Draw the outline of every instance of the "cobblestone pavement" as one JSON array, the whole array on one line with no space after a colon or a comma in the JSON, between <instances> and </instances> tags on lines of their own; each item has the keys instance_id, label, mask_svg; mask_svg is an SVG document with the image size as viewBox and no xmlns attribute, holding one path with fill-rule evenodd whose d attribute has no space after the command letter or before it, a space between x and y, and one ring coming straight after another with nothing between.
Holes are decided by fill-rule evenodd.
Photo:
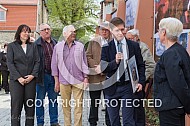
<instances>
[{"instance_id":1,"label":"cobblestone pavement","mask_svg":"<svg viewBox=\"0 0 190 126\"><path fill-rule=\"evenodd\" d=\"M1 89L0 94L0 126L9 126L11 125L10 118L11 117L10 112L10 94L5 94L3 89L2 91ZM84 95L84 102L83 107L84 105L83 112L83 126L89 126L88 119L90 105L89 96L89 92L85 92ZM105 112L101 111L102 110L102 106L99 110L99 119L98 126L104 126L105 124L104 118ZM59 122L61 126L65 125L64 124L62 108L61 104L59 102ZM45 105L45 126L50 126L49 122L48 105ZM22 111L21 122L21 126L24 126L24 120L25 116L24 115L24 111ZM73 118L73 108L72 110L72 120ZM36 119L35 121L35 126L36 126ZM60 99L60 96L57 98Z\"/></svg>"}]
</instances>

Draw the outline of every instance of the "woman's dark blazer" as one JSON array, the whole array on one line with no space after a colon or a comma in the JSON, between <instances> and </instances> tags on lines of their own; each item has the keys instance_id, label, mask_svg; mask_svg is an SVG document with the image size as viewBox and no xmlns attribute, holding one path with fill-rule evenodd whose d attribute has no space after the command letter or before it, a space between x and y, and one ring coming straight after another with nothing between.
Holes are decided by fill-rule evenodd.
<instances>
[{"instance_id":1,"label":"woman's dark blazer","mask_svg":"<svg viewBox=\"0 0 190 126\"><path fill-rule=\"evenodd\" d=\"M20 45L16 40L8 45L7 52L7 62L8 68L10 72L10 80L12 80L17 83L18 83L18 78L23 77L27 75L34 75L32 76L37 77L38 76L39 62L40 61L37 48L35 44L33 43L28 43L27 46L26 54ZM36 81L32 81L30 82L34 82ZM32 79L35 80L35 79L36 78Z\"/></svg>"},{"instance_id":2,"label":"woman's dark blazer","mask_svg":"<svg viewBox=\"0 0 190 126\"><path fill-rule=\"evenodd\" d=\"M174 109L180 107L184 107L185 112L189 114L190 114L190 58L186 50L180 44L176 43L173 45L164 52L160 58L156 66L154 76L154 98L156 99L160 99L162 102L161 106L157 107L156 110L159 111L169 110Z\"/></svg>"}]
</instances>

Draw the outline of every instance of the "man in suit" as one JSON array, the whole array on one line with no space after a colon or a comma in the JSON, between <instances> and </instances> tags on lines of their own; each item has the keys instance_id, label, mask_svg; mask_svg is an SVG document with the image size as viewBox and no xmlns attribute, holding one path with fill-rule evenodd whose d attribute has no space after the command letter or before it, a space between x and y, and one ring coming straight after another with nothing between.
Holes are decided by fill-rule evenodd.
<instances>
[{"instance_id":1,"label":"man in suit","mask_svg":"<svg viewBox=\"0 0 190 126\"><path fill-rule=\"evenodd\" d=\"M110 41L111 41L111 34L109 29L108 28L109 24L108 22L104 22L100 24L99 29L99 36L90 41L86 52L88 64L89 68L90 66L89 84L90 82L89 86L90 92L89 90L91 101L91 105L90 109L89 120L90 126L95 126L97 125L98 117L98 109L99 105L97 104L96 106L95 101L95 100L99 99L100 101L101 97L102 87L103 86L102 84L105 79L105 75L100 73L98 73L96 72L96 68L98 68L100 63L101 54L102 46ZM110 126L109 116L108 115L107 110L105 110L105 117L106 125L109 126Z\"/></svg>"},{"instance_id":2,"label":"man in suit","mask_svg":"<svg viewBox=\"0 0 190 126\"><path fill-rule=\"evenodd\" d=\"M54 46L56 45L57 41L51 37L51 30L49 25L44 23L40 25L40 37L35 42L37 46L40 57L40 65L39 72L37 80L36 90L37 94L36 110L37 124L39 126L43 126L44 124L44 103L43 101L45 98L47 92L47 94L49 102L49 110L50 122L51 126L59 126L58 121L58 106L57 99L58 93L54 91L55 82L54 78L51 74L51 60L53 52Z\"/></svg>"},{"instance_id":3,"label":"man in suit","mask_svg":"<svg viewBox=\"0 0 190 126\"><path fill-rule=\"evenodd\" d=\"M114 38L111 42L107 43L102 49L101 60L101 69L106 76L106 81L104 85L104 90L107 108L109 116L111 123L112 126L121 126L119 113L120 107L122 108L123 126L135 126L135 122L133 117L134 109L132 103L133 94L131 82L127 66L127 60L131 58L133 56L135 56L136 60L137 67L138 69L139 79L138 83L136 87L136 92L141 92L145 83L145 66L143 62L143 60L140 49L139 44L132 41L128 40L124 37L123 33L125 33L125 25L124 21L120 18L118 17L114 17L110 22L110 28Z\"/></svg>"},{"instance_id":4,"label":"man in suit","mask_svg":"<svg viewBox=\"0 0 190 126\"><path fill-rule=\"evenodd\" d=\"M5 93L8 94L9 92L9 86L8 79L9 73L7 65L7 45L9 44L4 44L4 51L0 53L0 65L1 63L0 68L2 75L2 83L4 90L5 88Z\"/></svg>"}]
</instances>

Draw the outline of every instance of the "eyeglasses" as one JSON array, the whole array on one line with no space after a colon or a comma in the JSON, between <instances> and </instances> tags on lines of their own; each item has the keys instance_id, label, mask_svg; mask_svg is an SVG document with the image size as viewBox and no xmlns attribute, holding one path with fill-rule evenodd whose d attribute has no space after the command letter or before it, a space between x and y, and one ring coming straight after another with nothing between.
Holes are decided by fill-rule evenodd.
<instances>
[{"instance_id":1,"label":"eyeglasses","mask_svg":"<svg viewBox=\"0 0 190 126\"><path fill-rule=\"evenodd\" d=\"M49 31L50 29L51 28L46 28L40 31L47 31L45 30Z\"/></svg>"},{"instance_id":2,"label":"eyeglasses","mask_svg":"<svg viewBox=\"0 0 190 126\"><path fill-rule=\"evenodd\" d=\"M100 28L101 31L105 32L110 31L108 29L104 28Z\"/></svg>"},{"instance_id":3,"label":"eyeglasses","mask_svg":"<svg viewBox=\"0 0 190 126\"><path fill-rule=\"evenodd\" d=\"M75 34L76 32L76 30L72 31L70 31L71 34Z\"/></svg>"},{"instance_id":4,"label":"eyeglasses","mask_svg":"<svg viewBox=\"0 0 190 126\"><path fill-rule=\"evenodd\" d=\"M163 28L159 29L157 29L157 30L159 34L162 30L166 30Z\"/></svg>"}]
</instances>

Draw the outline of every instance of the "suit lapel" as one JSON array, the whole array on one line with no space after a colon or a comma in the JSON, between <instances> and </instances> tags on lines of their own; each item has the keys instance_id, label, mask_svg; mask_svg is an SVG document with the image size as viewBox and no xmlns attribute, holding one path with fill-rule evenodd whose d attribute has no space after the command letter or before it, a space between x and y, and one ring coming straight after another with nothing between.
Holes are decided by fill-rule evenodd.
<instances>
[{"instance_id":1,"label":"suit lapel","mask_svg":"<svg viewBox=\"0 0 190 126\"><path fill-rule=\"evenodd\" d=\"M115 42L114 44L114 39L109 43L110 45L110 49L111 53L110 51L110 57L113 59L115 59L115 56L117 52L116 51Z\"/></svg>"},{"instance_id":2,"label":"suit lapel","mask_svg":"<svg viewBox=\"0 0 190 126\"><path fill-rule=\"evenodd\" d=\"M27 44L26 53L26 55L28 55L31 49L31 44Z\"/></svg>"},{"instance_id":3,"label":"suit lapel","mask_svg":"<svg viewBox=\"0 0 190 126\"><path fill-rule=\"evenodd\" d=\"M15 42L15 45L21 53L22 55L26 56L26 55L23 49L19 43L17 42Z\"/></svg>"},{"instance_id":4,"label":"suit lapel","mask_svg":"<svg viewBox=\"0 0 190 126\"><path fill-rule=\"evenodd\" d=\"M132 56L133 53L134 55L134 51L130 41L129 40L125 38L128 46L129 52L129 60Z\"/></svg>"}]
</instances>

